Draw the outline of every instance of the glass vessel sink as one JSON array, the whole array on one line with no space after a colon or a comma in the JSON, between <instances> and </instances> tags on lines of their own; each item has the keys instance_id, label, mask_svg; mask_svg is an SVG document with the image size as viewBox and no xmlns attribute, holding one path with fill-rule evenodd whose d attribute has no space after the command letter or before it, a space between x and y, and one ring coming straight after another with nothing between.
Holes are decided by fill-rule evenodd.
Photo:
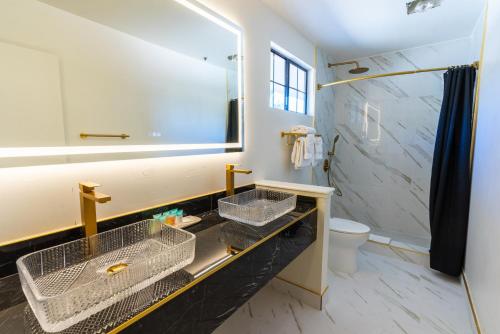
<instances>
[{"instance_id":1,"label":"glass vessel sink","mask_svg":"<svg viewBox=\"0 0 500 334\"><path fill-rule=\"evenodd\" d=\"M218 200L219 216L233 220L255 226L262 226L274 220L295 209L297 196L293 194L263 189L255 189Z\"/></svg>"},{"instance_id":2,"label":"glass vessel sink","mask_svg":"<svg viewBox=\"0 0 500 334\"><path fill-rule=\"evenodd\" d=\"M190 264L194 260L195 244L195 235L191 233L163 224L155 220L146 220L140 222L23 256L16 261L23 290L32 309L41 326L45 331L52 332L60 331L73 325L152 284L170 274Z\"/></svg>"}]
</instances>

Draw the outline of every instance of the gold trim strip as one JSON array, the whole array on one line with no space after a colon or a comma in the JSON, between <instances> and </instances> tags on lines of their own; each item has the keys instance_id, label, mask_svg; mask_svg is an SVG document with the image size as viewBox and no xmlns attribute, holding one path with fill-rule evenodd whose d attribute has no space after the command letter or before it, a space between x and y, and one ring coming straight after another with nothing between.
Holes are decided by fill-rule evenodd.
<instances>
[{"instance_id":1,"label":"gold trim strip","mask_svg":"<svg viewBox=\"0 0 500 334\"><path fill-rule=\"evenodd\" d=\"M372 240L368 240L368 242L374 243L379 245L388 247L390 248L394 248L398 250L404 251L421 255L429 256L430 254L416 250L400 247L391 245L390 243L388 244Z\"/></svg>"},{"instance_id":2,"label":"gold trim strip","mask_svg":"<svg viewBox=\"0 0 500 334\"><path fill-rule=\"evenodd\" d=\"M480 58L477 63L477 67L476 85L474 95L474 100L472 126L471 140L470 153L470 173L472 176L473 170L474 156L475 150L476 136L479 106L480 99L479 98L481 82L482 72L482 66L484 59L484 52L486 41L487 28L488 18L488 3L486 3L485 11L484 15L485 15L483 26L482 38L481 45L480 54Z\"/></svg>"},{"instance_id":3,"label":"gold trim strip","mask_svg":"<svg viewBox=\"0 0 500 334\"><path fill-rule=\"evenodd\" d=\"M225 192L225 189L221 189L215 191L179 199L168 202L163 203L148 207L130 211L116 215L104 218L97 221L98 224L102 222L141 212L158 208L169 205L173 205L178 203L216 194L221 192ZM83 224L78 224L74 225L68 226L52 230L15 239L0 243L0 247L4 247L25 241L37 238L43 237L62 232L69 230L83 227ZM253 185L255 183L251 183L246 185L238 186L236 189Z\"/></svg>"},{"instance_id":4,"label":"gold trim strip","mask_svg":"<svg viewBox=\"0 0 500 334\"><path fill-rule=\"evenodd\" d=\"M467 296L468 301L473 317L474 323L476 328L477 334L481 334L481 328L478 315L475 306L473 302L472 296L468 282L465 272L462 272L462 277L464 284Z\"/></svg>"},{"instance_id":5,"label":"gold trim strip","mask_svg":"<svg viewBox=\"0 0 500 334\"><path fill-rule=\"evenodd\" d=\"M73 229L78 228L83 226L81 225L73 225L71 226L64 227L57 229L51 230L46 232L42 232L37 234L31 235L24 237L7 241L3 243L0 243L0 247L4 247L12 245L33 239L44 237L50 235L67 231Z\"/></svg>"},{"instance_id":6,"label":"gold trim strip","mask_svg":"<svg viewBox=\"0 0 500 334\"><path fill-rule=\"evenodd\" d=\"M183 287L156 303L116 327L107 333L114 334L118 333L151 313L179 295L193 287L205 279L214 274L249 252L275 236L317 210L317 207L309 210L294 220L278 229L268 236L262 239L244 250L229 258L226 262L202 275Z\"/></svg>"},{"instance_id":7,"label":"gold trim strip","mask_svg":"<svg viewBox=\"0 0 500 334\"><path fill-rule=\"evenodd\" d=\"M327 286L324 290L321 295L321 297L323 297L329 289L329 286Z\"/></svg>"},{"instance_id":8,"label":"gold trim strip","mask_svg":"<svg viewBox=\"0 0 500 334\"><path fill-rule=\"evenodd\" d=\"M291 281L278 276L275 277L275 278L280 280L289 284L307 291L318 296L322 296L322 294L312 290L309 288L305 287L301 285Z\"/></svg>"}]
</instances>

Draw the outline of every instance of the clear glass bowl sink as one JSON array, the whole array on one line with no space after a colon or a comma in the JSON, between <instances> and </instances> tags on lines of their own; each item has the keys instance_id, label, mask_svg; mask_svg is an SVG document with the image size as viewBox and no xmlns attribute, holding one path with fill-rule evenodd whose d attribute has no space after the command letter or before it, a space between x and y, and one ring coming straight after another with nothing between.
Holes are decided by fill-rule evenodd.
<instances>
[{"instance_id":1,"label":"clear glass bowl sink","mask_svg":"<svg viewBox=\"0 0 500 334\"><path fill-rule=\"evenodd\" d=\"M45 331L52 332L60 331L73 325L152 284L170 274L185 267L193 261L195 248L195 234L168 226L156 220L146 220L137 223L26 255L16 260L23 290L31 307L41 326Z\"/></svg>"},{"instance_id":2,"label":"clear glass bowl sink","mask_svg":"<svg viewBox=\"0 0 500 334\"><path fill-rule=\"evenodd\" d=\"M218 207L220 216L233 220L255 226L262 226L274 220L295 209L297 196L293 194L263 189L255 189L218 200Z\"/></svg>"}]
</instances>

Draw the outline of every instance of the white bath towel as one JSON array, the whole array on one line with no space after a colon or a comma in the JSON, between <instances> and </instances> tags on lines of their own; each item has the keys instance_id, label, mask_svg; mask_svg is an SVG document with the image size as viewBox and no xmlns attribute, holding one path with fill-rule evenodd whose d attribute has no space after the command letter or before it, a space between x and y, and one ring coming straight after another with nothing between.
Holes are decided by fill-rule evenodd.
<instances>
[{"instance_id":1,"label":"white bath towel","mask_svg":"<svg viewBox=\"0 0 500 334\"><path fill-rule=\"evenodd\" d=\"M323 153L323 142L322 137L315 137L314 142L314 159L317 160L322 160L324 156Z\"/></svg>"},{"instance_id":2,"label":"white bath towel","mask_svg":"<svg viewBox=\"0 0 500 334\"><path fill-rule=\"evenodd\" d=\"M305 149L306 143L305 145L306 138L302 137L299 137L295 142L293 148L291 158L291 160L293 164L295 169L300 169L312 165L312 158L310 159L305 159L304 157Z\"/></svg>"},{"instance_id":3,"label":"white bath towel","mask_svg":"<svg viewBox=\"0 0 500 334\"><path fill-rule=\"evenodd\" d=\"M305 136L304 159L312 159L314 158L315 150L314 152L315 146L315 135L313 134L309 134Z\"/></svg>"},{"instance_id":4,"label":"white bath towel","mask_svg":"<svg viewBox=\"0 0 500 334\"><path fill-rule=\"evenodd\" d=\"M314 145L313 144L314 150L314 151L312 159L312 165L313 167L318 165L318 164L323 158L323 151L322 138L320 137L315 137L313 141Z\"/></svg>"},{"instance_id":5,"label":"white bath towel","mask_svg":"<svg viewBox=\"0 0 500 334\"><path fill-rule=\"evenodd\" d=\"M292 126L291 132L294 132L304 134L314 134L316 133L316 129L312 127L310 127L303 125L297 125L293 127Z\"/></svg>"}]
</instances>

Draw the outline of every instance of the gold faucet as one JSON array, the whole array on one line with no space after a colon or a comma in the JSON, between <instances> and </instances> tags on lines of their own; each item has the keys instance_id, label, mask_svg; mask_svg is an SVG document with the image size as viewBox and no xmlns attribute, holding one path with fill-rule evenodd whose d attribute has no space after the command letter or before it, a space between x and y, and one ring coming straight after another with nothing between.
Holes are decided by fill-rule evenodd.
<instances>
[{"instance_id":1,"label":"gold faucet","mask_svg":"<svg viewBox=\"0 0 500 334\"><path fill-rule=\"evenodd\" d=\"M247 174L251 174L252 172L251 170L235 169L233 168L238 165L234 164L226 164L226 195L229 196L234 195L234 174L237 173Z\"/></svg>"},{"instance_id":2,"label":"gold faucet","mask_svg":"<svg viewBox=\"0 0 500 334\"><path fill-rule=\"evenodd\" d=\"M111 201L111 196L101 193L95 192L95 188L100 186L99 184L91 182L79 182L80 193L80 197L81 217L82 223L84 227L85 232L85 236L88 237L97 234L97 226L96 207L96 203L105 203Z\"/></svg>"}]
</instances>

